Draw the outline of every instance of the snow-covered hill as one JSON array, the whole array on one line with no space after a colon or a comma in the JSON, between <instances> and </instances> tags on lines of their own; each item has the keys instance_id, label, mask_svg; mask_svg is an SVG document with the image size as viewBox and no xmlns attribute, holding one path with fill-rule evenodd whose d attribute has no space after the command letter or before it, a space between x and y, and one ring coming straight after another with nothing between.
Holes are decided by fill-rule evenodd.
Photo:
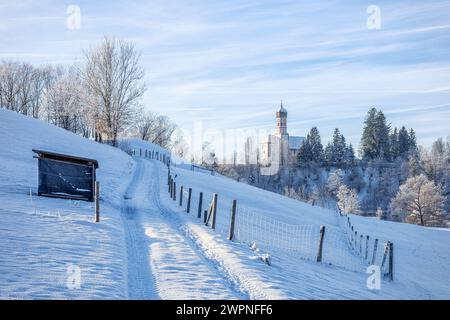
<instances>
[{"instance_id":1,"label":"snow-covered hill","mask_svg":"<svg viewBox=\"0 0 450 320\"><path fill-rule=\"evenodd\" d=\"M43 122L0 109L0 298L29 298L182 299L274 299L358 299L429 298L450 299L450 249L450 230L421 227L351 216L354 226L363 233L393 241L395 245L395 282L383 280L381 290L369 290L366 285L367 276L355 261L359 261L347 246L336 213L221 177L188 170L189 166L171 167L171 173L179 186L193 189L191 214L186 214L186 201L182 207L168 196L167 167L159 161L128 155L119 149L99 144ZM94 224L92 203L35 197L37 185L37 162L31 149L40 149L98 159L99 163L98 178L101 182L101 223ZM307 247L315 254L317 246L314 238L297 239L298 226L306 226L315 232L321 224L326 226L324 256L334 258L332 266L307 259L297 249ZM216 232L196 218L199 191L204 193L204 207L208 204L215 191L219 196ZM232 199L238 200L237 222L238 226L236 241L226 240ZM127 143L133 148L155 150L156 146L142 141L131 140ZM257 217L255 225L266 228L259 233L249 233L253 225L243 223L245 217ZM249 247L249 239L256 240L259 252ZM265 253L270 255L270 266L260 260ZM81 281L78 286L75 280L79 270Z\"/></svg>"},{"instance_id":2,"label":"snow-covered hill","mask_svg":"<svg viewBox=\"0 0 450 320\"><path fill-rule=\"evenodd\" d=\"M131 158L116 148L96 143L44 122L0 109L0 203L0 243L0 298L126 298L126 267L123 259L125 252L124 231L120 214L121 197L131 177L133 163ZM39 149L98 159L100 167L97 172L102 191L101 212L101 223L97 225L93 223L93 211L92 204L84 201L73 201L32 196L37 192L37 162L31 149ZM75 274L77 270L81 271L82 284L79 289L70 290L67 286L70 274Z\"/></svg>"},{"instance_id":3,"label":"snow-covered hill","mask_svg":"<svg viewBox=\"0 0 450 320\"><path fill-rule=\"evenodd\" d=\"M387 298L450 299L450 279L448 275L450 268L450 230L391 222L351 215L350 218L356 230L365 235L380 239L379 254L384 240L388 240L394 242L394 267L395 279L393 283L382 281L382 290L370 290L365 286L368 275L364 273L367 265L360 267L353 264L350 269L358 272L352 272L336 266L325 267L316 263L306 262L293 254L295 250L285 251L271 246L272 242L276 245L280 242L276 239L264 239L266 250L274 260L271 267L259 267L292 298ZM193 189L193 202L196 203L200 191L204 193L204 198L209 202L214 192L219 195L219 208L216 228L222 240L225 236L229 225L232 199L236 199L238 203L237 221L241 212L247 216L249 211L256 216L263 216L262 222L256 223L254 228L266 228L266 238L274 237L279 239L280 234L271 235L270 232L301 226L311 226L317 230L319 225L325 225L328 230L324 238L330 237L330 231L334 235L344 232L339 223L338 214L330 210L312 206L274 193L265 191L227 178L210 176L178 168L171 168L178 185ZM344 244L333 238L332 243L334 247L325 249L330 253L340 251ZM345 267L350 258L342 253L338 253L341 260L345 260L341 265ZM173 201L167 200L169 205L176 206ZM206 247L215 247L209 243L206 243ZM313 250L316 250L316 243L313 243ZM301 247L300 245L290 244L295 247ZM197 220L190 215L189 219ZM292 241L297 241L293 236Z\"/></svg>"}]
</instances>

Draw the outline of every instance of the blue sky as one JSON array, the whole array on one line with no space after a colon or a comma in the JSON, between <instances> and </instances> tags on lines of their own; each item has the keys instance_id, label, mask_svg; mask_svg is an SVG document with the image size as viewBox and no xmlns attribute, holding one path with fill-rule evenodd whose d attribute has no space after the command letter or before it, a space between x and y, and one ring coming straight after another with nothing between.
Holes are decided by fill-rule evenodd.
<instances>
[{"instance_id":1,"label":"blue sky","mask_svg":"<svg viewBox=\"0 0 450 320\"><path fill-rule=\"evenodd\" d=\"M450 108L450 1L252 1L69 1L25 1L0 1L0 59L24 60L34 63L80 63L83 50L101 40L104 35L115 36L133 41L141 52L148 90L143 103L150 110L168 115L187 132L192 131L196 121L201 121L207 136L219 136L224 130L258 128L269 131L274 125L274 111L282 98L289 113L288 128L291 135L305 135L312 126L318 126L325 144L335 127L339 127L349 141L358 146L364 116L372 105L383 110L394 127L404 125L416 129L419 143L428 146L435 138L449 136ZM66 27L67 5L78 5L81 10L81 29L70 30ZM365 24L369 16L366 10L369 5L377 5L381 11L381 30L368 29Z\"/></svg>"}]
</instances>

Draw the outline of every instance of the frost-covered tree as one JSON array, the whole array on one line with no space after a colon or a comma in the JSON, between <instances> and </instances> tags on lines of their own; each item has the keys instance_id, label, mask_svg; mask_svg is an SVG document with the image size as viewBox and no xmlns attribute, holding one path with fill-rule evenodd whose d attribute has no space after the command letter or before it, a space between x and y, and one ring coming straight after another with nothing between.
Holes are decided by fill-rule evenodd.
<instances>
[{"instance_id":1,"label":"frost-covered tree","mask_svg":"<svg viewBox=\"0 0 450 320\"><path fill-rule=\"evenodd\" d=\"M384 216L384 211L379 207L378 206L376 213L376 215L377 219L381 220L383 219L385 215Z\"/></svg>"},{"instance_id":2,"label":"frost-covered tree","mask_svg":"<svg viewBox=\"0 0 450 320\"><path fill-rule=\"evenodd\" d=\"M47 91L44 98L44 102L46 113L46 117L49 122L60 127L73 132L81 134L86 137L89 135L89 131L88 127L89 121L89 111L84 106L83 99L84 97L82 83L75 70L71 69L59 76Z\"/></svg>"},{"instance_id":3,"label":"frost-covered tree","mask_svg":"<svg viewBox=\"0 0 450 320\"><path fill-rule=\"evenodd\" d=\"M391 203L391 207L393 211L399 212L407 215L407 221L413 223L417 223L423 226L428 225L436 225L443 214L444 197L440 193L440 189L424 175L422 174L417 176L409 178L404 184L400 186L398 193Z\"/></svg>"},{"instance_id":4,"label":"frost-covered tree","mask_svg":"<svg viewBox=\"0 0 450 320\"><path fill-rule=\"evenodd\" d=\"M171 144L171 150L173 153L181 158L185 158L188 154L189 150L189 146L187 141L186 141L182 131L180 130L182 129L177 128L174 133L174 136L172 140L173 140Z\"/></svg>"},{"instance_id":5,"label":"frost-covered tree","mask_svg":"<svg viewBox=\"0 0 450 320\"><path fill-rule=\"evenodd\" d=\"M338 190L337 194L337 198L338 200L337 204L342 213L349 213L358 214L359 212L360 206L357 192L353 189L349 189L346 185L341 185Z\"/></svg>"},{"instance_id":6,"label":"frost-covered tree","mask_svg":"<svg viewBox=\"0 0 450 320\"><path fill-rule=\"evenodd\" d=\"M84 66L82 73L85 86L90 98L86 101L90 107L95 118L96 129L106 135L107 139L114 145L116 145L118 134L122 133L134 120L139 102L145 91L145 85L143 82L144 70L140 65L140 54L136 51L135 46L131 43L113 38L105 37L102 43L98 46L86 52Z\"/></svg>"},{"instance_id":7,"label":"frost-covered tree","mask_svg":"<svg viewBox=\"0 0 450 320\"><path fill-rule=\"evenodd\" d=\"M332 196L336 196L337 192L339 189L339 187L343 185L343 177L344 175L342 170L338 169L334 171L329 175L327 183L327 188L326 186L328 193Z\"/></svg>"},{"instance_id":8,"label":"frost-covered tree","mask_svg":"<svg viewBox=\"0 0 450 320\"><path fill-rule=\"evenodd\" d=\"M164 148L171 148L173 143L172 139L177 127L171 120L169 117L156 114L152 112L142 112L140 116L136 116L135 121L135 133L140 139L154 143Z\"/></svg>"}]
</instances>

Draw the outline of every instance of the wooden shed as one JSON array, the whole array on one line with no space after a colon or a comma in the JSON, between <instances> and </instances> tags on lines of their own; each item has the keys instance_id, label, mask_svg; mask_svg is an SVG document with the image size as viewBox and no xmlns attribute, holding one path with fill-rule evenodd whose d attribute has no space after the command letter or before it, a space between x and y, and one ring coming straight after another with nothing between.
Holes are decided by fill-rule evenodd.
<instances>
[{"instance_id":1,"label":"wooden shed","mask_svg":"<svg viewBox=\"0 0 450 320\"><path fill-rule=\"evenodd\" d=\"M94 192L96 177L96 170L99 166L97 160L75 156L34 149L32 151L37 154L38 164L38 195L52 197L79 200L94 201Z\"/></svg>"}]
</instances>

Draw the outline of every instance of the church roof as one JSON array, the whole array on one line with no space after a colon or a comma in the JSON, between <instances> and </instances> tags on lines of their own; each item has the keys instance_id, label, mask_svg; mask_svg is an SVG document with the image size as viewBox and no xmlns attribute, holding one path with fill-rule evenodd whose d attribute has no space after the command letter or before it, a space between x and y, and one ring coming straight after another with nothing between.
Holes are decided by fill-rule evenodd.
<instances>
[{"instance_id":1,"label":"church roof","mask_svg":"<svg viewBox=\"0 0 450 320\"><path fill-rule=\"evenodd\" d=\"M297 150L300 149L301 145L305 139L304 137L296 136L289 136L289 149L293 149Z\"/></svg>"}]
</instances>

